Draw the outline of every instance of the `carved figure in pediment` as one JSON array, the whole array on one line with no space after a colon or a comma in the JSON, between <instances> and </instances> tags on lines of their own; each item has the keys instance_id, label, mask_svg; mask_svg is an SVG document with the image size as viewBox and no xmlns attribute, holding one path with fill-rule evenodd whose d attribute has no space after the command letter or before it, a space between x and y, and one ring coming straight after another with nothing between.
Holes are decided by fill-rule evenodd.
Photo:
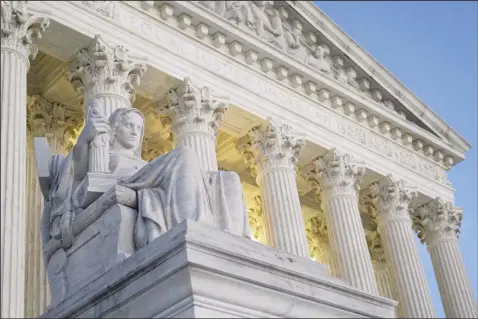
<instances>
[{"instance_id":1,"label":"carved figure in pediment","mask_svg":"<svg viewBox=\"0 0 478 319\"><path fill-rule=\"evenodd\" d=\"M286 30L284 35L288 53L298 60L305 63L308 57L308 53L307 48L303 45L301 41L302 29L300 24L296 23L292 23L290 30Z\"/></svg>"},{"instance_id":2,"label":"carved figure in pediment","mask_svg":"<svg viewBox=\"0 0 478 319\"><path fill-rule=\"evenodd\" d=\"M360 89L359 85L356 79L357 77L357 72L352 67L348 67L346 72L347 76L347 83L359 92Z\"/></svg>"},{"instance_id":3,"label":"carved figure in pediment","mask_svg":"<svg viewBox=\"0 0 478 319\"><path fill-rule=\"evenodd\" d=\"M227 20L231 20L238 24L243 24L249 28L254 30L254 18L250 9L249 1L225 1L225 7L224 16Z\"/></svg>"},{"instance_id":4,"label":"carved figure in pediment","mask_svg":"<svg viewBox=\"0 0 478 319\"><path fill-rule=\"evenodd\" d=\"M330 54L330 49L327 45L323 44L321 44L316 47L309 56L308 59L308 64L317 69L326 73L330 73L331 71L331 66L329 61L328 58Z\"/></svg>"},{"instance_id":5,"label":"carved figure in pediment","mask_svg":"<svg viewBox=\"0 0 478 319\"><path fill-rule=\"evenodd\" d=\"M71 152L67 157L56 155L48 160L50 174L47 181L47 187L42 189L46 202L43 219L42 236L44 242L54 239L61 240L63 245L72 246L74 229L82 229L77 225L73 226L77 215L89 211L95 214L105 205L103 197L89 197L89 181L92 176L92 163L98 160L98 154L92 156L93 150L101 146L99 142L106 142L108 147L106 157L107 171L99 174L100 182L109 182L113 188L118 185L135 195L133 208L138 212L134 230L134 241L137 249L141 248L185 219L190 219L208 224L240 236L250 237L247 215L240 180L236 173L223 171L205 172L200 168L195 150L187 147L179 147L172 151L148 162L140 158L144 133L144 118L140 111L134 108L120 108L113 112L108 119L94 112L90 112L84 128ZM111 204L112 200L107 198L106 202ZM228 185L225 189L219 185ZM96 109L90 105L90 110Z\"/></svg>"},{"instance_id":6,"label":"carved figure in pediment","mask_svg":"<svg viewBox=\"0 0 478 319\"><path fill-rule=\"evenodd\" d=\"M208 9L215 12L220 15L224 15L226 8L226 3L229 1L198 1L199 3Z\"/></svg>"},{"instance_id":7,"label":"carved figure in pediment","mask_svg":"<svg viewBox=\"0 0 478 319\"><path fill-rule=\"evenodd\" d=\"M280 45L280 42L277 41L277 38L283 37L282 22L278 13L279 12L274 11L272 16L270 19L266 11L266 5L271 1L250 1L250 7L251 11L254 18L254 25L256 33L259 37L266 40Z\"/></svg>"}]
</instances>

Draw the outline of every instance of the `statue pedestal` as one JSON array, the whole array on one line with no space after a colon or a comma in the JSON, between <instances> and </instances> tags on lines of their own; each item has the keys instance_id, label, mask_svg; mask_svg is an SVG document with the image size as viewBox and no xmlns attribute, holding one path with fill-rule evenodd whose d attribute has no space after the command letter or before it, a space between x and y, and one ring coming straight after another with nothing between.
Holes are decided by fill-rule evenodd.
<instances>
[{"instance_id":1,"label":"statue pedestal","mask_svg":"<svg viewBox=\"0 0 478 319\"><path fill-rule=\"evenodd\" d=\"M73 317L103 318L107 317L208 318L267 317L395 317L396 302L382 297L370 295L349 286L339 279L328 276L325 266L303 257L298 257L264 245L188 220L183 222L142 249L97 276L84 281L82 286L43 314L41 318Z\"/></svg>"}]
</instances>

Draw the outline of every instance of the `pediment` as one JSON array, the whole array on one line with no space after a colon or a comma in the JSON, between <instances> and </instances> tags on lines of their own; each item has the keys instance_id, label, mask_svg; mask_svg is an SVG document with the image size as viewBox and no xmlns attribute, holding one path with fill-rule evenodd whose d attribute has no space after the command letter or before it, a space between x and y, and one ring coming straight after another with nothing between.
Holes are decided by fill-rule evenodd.
<instances>
[{"instance_id":1,"label":"pediment","mask_svg":"<svg viewBox=\"0 0 478 319\"><path fill-rule=\"evenodd\" d=\"M189 4L177 1L171 2L155 1L156 6L161 8L161 13L167 15L166 4L170 3L175 6L174 15L177 16L179 28L184 29L194 25L196 36L201 39L207 36L212 38L217 48L226 47L233 58L244 54L246 63L260 62L263 71L269 75L273 74L277 80L286 82L301 93L312 96L331 107L366 123L373 129L378 130L388 137L406 145L423 156L428 157L442 165L448 167L464 159L464 154L471 146L429 108L416 97L346 34L338 26L310 1L194 1ZM202 20L204 11L215 17ZM269 52L277 53L275 57L270 57ZM202 17L196 16L200 11Z\"/></svg>"}]
</instances>

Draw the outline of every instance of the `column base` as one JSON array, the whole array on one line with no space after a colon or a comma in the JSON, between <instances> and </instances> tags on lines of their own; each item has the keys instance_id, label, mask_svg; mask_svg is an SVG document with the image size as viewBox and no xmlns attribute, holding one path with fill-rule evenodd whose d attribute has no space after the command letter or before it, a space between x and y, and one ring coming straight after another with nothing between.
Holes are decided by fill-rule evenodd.
<instances>
[{"instance_id":1,"label":"column base","mask_svg":"<svg viewBox=\"0 0 478 319\"><path fill-rule=\"evenodd\" d=\"M95 279L85 281L80 289L43 314L40 318L73 317L89 317L93 318L114 317L200 318L211 317L235 318L239 317L395 317L396 302L388 299L371 295L350 287L341 280L327 276L325 266L305 258L297 257L242 237L232 235L196 222L187 220L183 222Z\"/></svg>"}]
</instances>

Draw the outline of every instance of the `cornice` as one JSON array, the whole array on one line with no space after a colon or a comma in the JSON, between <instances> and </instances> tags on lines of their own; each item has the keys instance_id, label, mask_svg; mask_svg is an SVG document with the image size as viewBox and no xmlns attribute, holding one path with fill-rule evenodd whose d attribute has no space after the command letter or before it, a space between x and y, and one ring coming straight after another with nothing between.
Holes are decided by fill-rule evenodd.
<instances>
[{"instance_id":1,"label":"cornice","mask_svg":"<svg viewBox=\"0 0 478 319\"><path fill-rule=\"evenodd\" d=\"M368 75L384 88L398 101L404 105L411 112L425 123L430 126L440 135L447 136L450 142L450 146L458 149L463 153L469 150L471 146L460 134L455 131L429 107L415 96L408 88L397 79L348 35L332 20L311 1L285 1L292 7L305 19L320 32L331 37L329 38L342 52L347 52L347 56L355 63L364 70L369 70Z\"/></svg>"},{"instance_id":2,"label":"cornice","mask_svg":"<svg viewBox=\"0 0 478 319\"><path fill-rule=\"evenodd\" d=\"M170 1L156 3L161 19L167 24L196 39L201 42L212 42L212 47L224 54L228 55L237 60L241 60L251 67L262 72L266 76L276 80L289 87L295 91L313 99L319 104L325 106L358 122L368 122L370 128L381 133L388 139L402 144L418 155L427 157L441 166L448 168L465 158L463 152L455 148L451 144L404 119L375 101L371 98L358 92L349 85L344 84L298 61L289 55L282 52L271 44L265 42L253 34L237 27L214 12L195 2Z\"/></svg>"},{"instance_id":3,"label":"cornice","mask_svg":"<svg viewBox=\"0 0 478 319\"><path fill-rule=\"evenodd\" d=\"M429 156L414 152L399 141L389 139L381 133L381 128L386 129L376 116L361 121L346 111L346 104L337 108L339 99L333 96L322 102L318 101L322 93L305 94L294 88L286 81L280 81L272 76L265 76L260 62L248 63L244 54L233 57L229 54L230 44L225 42L219 48L215 48L213 37L196 38L197 27L189 26L183 30L179 26L179 20L172 11L154 7L145 13L139 2L117 3L115 17L107 19L80 3L70 2L38 2L41 8L47 8L54 13L54 19L66 27L93 38L96 33L103 34L106 41L117 44L135 44L128 46L132 53L148 55L149 69L162 70L173 77L180 78L190 76L207 86L215 87L221 92L230 94L233 104L240 105L251 114L265 119L269 116L275 116L279 119L289 120L291 126L306 134L306 139L326 149L337 147L356 155L360 154L362 159L371 164L370 168L379 174L384 175L391 173L401 175L419 188L421 192L427 196L439 195L452 201L453 190L447 180L443 166L439 165ZM89 14L88 23L82 17ZM201 23L195 18L195 23Z\"/></svg>"}]
</instances>

